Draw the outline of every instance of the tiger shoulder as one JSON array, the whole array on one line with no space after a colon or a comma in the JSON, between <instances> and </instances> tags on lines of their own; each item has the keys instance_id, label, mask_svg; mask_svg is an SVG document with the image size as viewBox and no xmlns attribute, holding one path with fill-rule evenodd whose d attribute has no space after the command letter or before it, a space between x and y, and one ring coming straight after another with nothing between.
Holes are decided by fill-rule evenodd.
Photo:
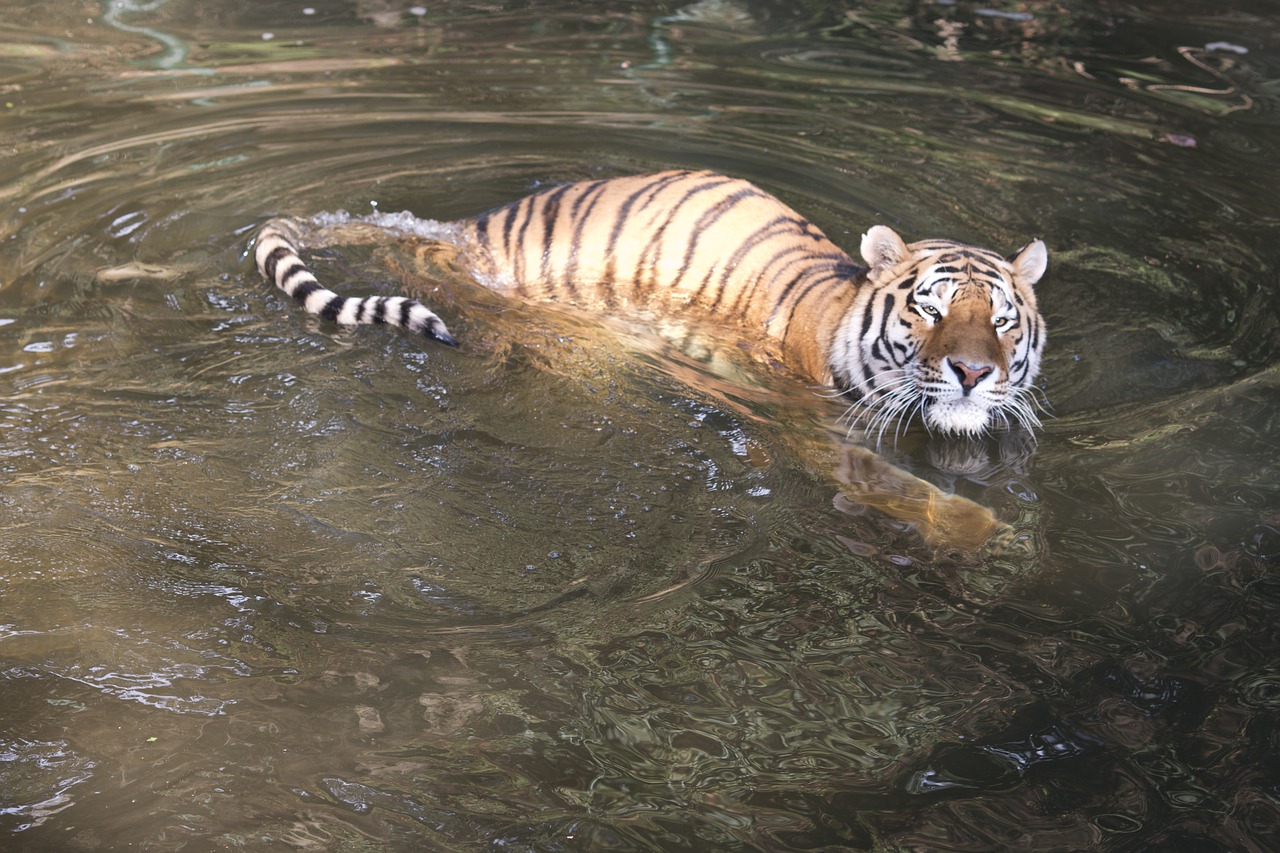
<instances>
[{"instance_id":1,"label":"tiger shoulder","mask_svg":"<svg viewBox=\"0 0 1280 853\"><path fill-rule=\"evenodd\" d=\"M609 178L553 186L471 218L440 225L438 242L447 243L461 267L480 283L522 300L563 303L608 314L693 315L768 341L781 361L797 373L846 395L853 402L852 418L873 433L899 429L918 416L929 429L974 436L1004 426L1038 427L1033 392L1047 335L1033 289L1048 265L1045 244L1037 238L1010 255L951 240L929 239L908 243L889 227L874 225L862 236L859 262L832 242L817 226L769 193L744 180L703 171L670 171L649 175ZM341 323L390 323L452 344L453 339L442 320L417 300L398 296L340 297L319 283L298 255L304 232L293 220L272 220L260 230L254 252L260 272L311 312Z\"/></svg>"}]
</instances>

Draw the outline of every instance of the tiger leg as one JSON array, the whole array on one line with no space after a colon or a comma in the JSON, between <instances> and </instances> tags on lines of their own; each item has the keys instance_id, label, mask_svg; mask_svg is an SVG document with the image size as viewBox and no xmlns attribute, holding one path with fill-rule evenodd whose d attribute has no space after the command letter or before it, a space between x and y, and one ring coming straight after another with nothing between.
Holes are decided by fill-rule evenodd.
<instances>
[{"instance_id":1,"label":"tiger leg","mask_svg":"<svg viewBox=\"0 0 1280 853\"><path fill-rule=\"evenodd\" d=\"M304 226L289 218L268 221L256 236L255 259L259 272L312 314L343 325L372 324L388 324L456 347L456 342L441 319L415 298L396 296L343 297L322 286L298 255L298 248L303 244Z\"/></svg>"},{"instance_id":2,"label":"tiger leg","mask_svg":"<svg viewBox=\"0 0 1280 853\"><path fill-rule=\"evenodd\" d=\"M973 553L989 549L999 552L1007 547L1012 530L987 507L962 496L945 492L928 482L901 469L864 447L847 444L837 449L839 460L835 470L835 476L843 494L851 500L877 509L892 518L909 523L931 547Z\"/></svg>"},{"instance_id":3,"label":"tiger leg","mask_svg":"<svg viewBox=\"0 0 1280 853\"><path fill-rule=\"evenodd\" d=\"M846 440L832 431L818 429L792 438L794 449L811 468L831 474L843 496L854 503L871 507L891 518L908 524L933 548L974 553L982 552L999 553L1007 550L1012 540L1012 528L997 517L991 509L960 495L946 493L932 484L894 465L871 450Z\"/></svg>"}]
</instances>

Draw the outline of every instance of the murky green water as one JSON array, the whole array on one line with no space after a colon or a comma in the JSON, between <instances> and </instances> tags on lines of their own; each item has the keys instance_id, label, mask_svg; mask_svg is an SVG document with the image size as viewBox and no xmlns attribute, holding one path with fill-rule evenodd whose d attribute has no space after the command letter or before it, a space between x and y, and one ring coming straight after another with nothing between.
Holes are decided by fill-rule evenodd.
<instances>
[{"instance_id":1,"label":"murky green water","mask_svg":"<svg viewBox=\"0 0 1280 853\"><path fill-rule=\"evenodd\" d=\"M1150 3L500 2L124 2L0 4L0 848L19 850L1172 850L1272 850L1280 829L1280 581L1280 401L1277 214L1280 36L1274 3ZM546 182L674 167L710 167L754 180L808 214L847 248L877 220L914 237L944 235L1009 249L1041 235L1053 253L1040 298L1051 327L1044 391L1055 409L1038 442L961 448L913 435L892 452L920 475L991 506L1032 539L1033 553L975 561L937 555L888 520L841 505L829 480L792 457L782 437L802 388L737 387L685 358L547 310L512 305L444 281L436 304L464 345L456 352L374 328L349 334L304 316L259 281L242 254L253 228L272 214L409 209L441 220L475 213ZM355 249L317 258L328 280L401 289L394 256Z\"/></svg>"}]
</instances>

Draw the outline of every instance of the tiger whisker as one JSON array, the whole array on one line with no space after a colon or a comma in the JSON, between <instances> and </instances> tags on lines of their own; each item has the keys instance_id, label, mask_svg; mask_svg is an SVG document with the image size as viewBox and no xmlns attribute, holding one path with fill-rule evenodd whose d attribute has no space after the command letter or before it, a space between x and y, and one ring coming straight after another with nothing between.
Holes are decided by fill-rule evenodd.
<instances>
[{"instance_id":1,"label":"tiger whisker","mask_svg":"<svg viewBox=\"0 0 1280 853\"><path fill-rule=\"evenodd\" d=\"M900 401L892 410L886 410L881 419L881 425L877 435L877 445L882 444L884 433L891 422L894 427L893 438L895 442L901 438L909 427L913 419L924 410L927 399L921 396ZM925 422L925 429L931 431L929 425Z\"/></svg>"},{"instance_id":2,"label":"tiger whisker","mask_svg":"<svg viewBox=\"0 0 1280 853\"><path fill-rule=\"evenodd\" d=\"M849 407L836 422L847 422L850 433L862 422L868 430L874 429L873 424L878 421L880 414L887 410L893 410L898 404L899 397L906 401L914 398L914 394L908 388L881 395L872 400L862 400Z\"/></svg>"},{"instance_id":3,"label":"tiger whisker","mask_svg":"<svg viewBox=\"0 0 1280 853\"><path fill-rule=\"evenodd\" d=\"M914 390L914 384L904 377L891 385L885 385L878 388L875 396L857 401L846 411L845 416L851 419L851 426L861 419L864 414L874 411L888 404L899 396L910 395Z\"/></svg>"},{"instance_id":4,"label":"tiger whisker","mask_svg":"<svg viewBox=\"0 0 1280 853\"><path fill-rule=\"evenodd\" d=\"M882 371L869 377L868 381L875 389L873 393L878 393L897 388L912 381L900 367Z\"/></svg>"},{"instance_id":5,"label":"tiger whisker","mask_svg":"<svg viewBox=\"0 0 1280 853\"><path fill-rule=\"evenodd\" d=\"M1042 426L1041 421L1035 410L1039 401L1035 397L1027 388L1013 390L1001 411L1011 413L1016 420L1029 432L1034 436L1034 431Z\"/></svg>"},{"instance_id":6,"label":"tiger whisker","mask_svg":"<svg viewBox=\"0 0 1280 853\"><path fill-rule=\"evenodd\" d=\"M861 408L876 408L886 395L892 394L907 386L911 385L915 382L903 369L894 367L883 370L869 377L868 381L875 389L875 396L870 399L864 396L861 400L857 401L847 409L841 420L848 418L854 412Z\"/></svg>"},{"instance_id":7,"label":"tiger whisker","mask_svg":"<svg viewBox=\"0 0 1280 853\"><path fill-rule=\"evenodd\" d=\"M1042 387L1034 386L1027 386L1017 389L1020 394L1024 395L1032 401L1035 407L1047 415L1052 416L1053 412L1052 404Z\"/></svg>"},{"instance_id":8,"label":"tiger whisker","mask_svg":"<svg viewBox=\"0 0 1280 853\"><path fill-rule=\"evenodd\" d=\"M866 417L865 431L869 435L875 434L877 443L881 444L885 433L892 424L895 441L902 435L917 411L922 409L926 399L920 394L915 382L908 378L889 391L863 406L863 410L851 419L849 431L853 430L862 419Z\"/></svg>"}]
</instances>

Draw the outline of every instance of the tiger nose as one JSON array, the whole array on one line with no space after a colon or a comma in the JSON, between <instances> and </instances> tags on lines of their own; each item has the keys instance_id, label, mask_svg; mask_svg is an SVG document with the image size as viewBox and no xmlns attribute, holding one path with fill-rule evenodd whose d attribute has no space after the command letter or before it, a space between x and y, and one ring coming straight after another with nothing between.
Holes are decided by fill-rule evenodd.
<instances>
[{"instance_id":1,"label":"tiger nose","mask_svg":"<svg viewBox=\"0 0 1280 853\"><path fill-rule=\"evenodd\" d=\"M969 365L964 362L951 360L949 365L957 377L966 396L980 381L993 372L993 368L988 365Z\"/></svg>"}]
</instances>

